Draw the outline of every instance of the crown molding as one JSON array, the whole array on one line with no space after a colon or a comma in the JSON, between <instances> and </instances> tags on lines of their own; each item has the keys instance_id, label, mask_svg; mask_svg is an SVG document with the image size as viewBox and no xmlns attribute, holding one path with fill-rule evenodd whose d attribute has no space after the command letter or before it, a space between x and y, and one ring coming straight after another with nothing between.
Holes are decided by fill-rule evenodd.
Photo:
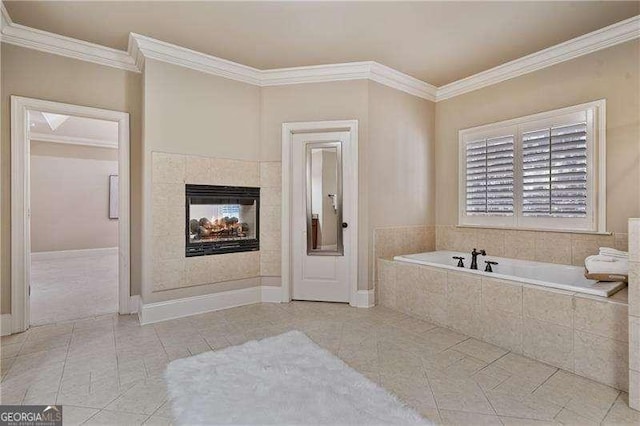
<instances>
[{"instance_id":1,"label":"crown molding","mask_svg":"<svg viewBox=\"0 0 640 426\"><path fill-rule=\"evenodd\" d=\"M59 135L52 135L44 133L30 132L29 135L29 141L35 141L76 145L80 145L103 148L118 149L118 140L105 140L90 138Z\"/></svg>"},{"instance_id":2,"label":"crown molding","mask_svg":"<svg viewBox=\"0 0 640 426\"><path fill-rule=\"evenodd\" d=\"M640 15L611 25L584 35L487 70L440 87L437 91L436 100L441 101L492 85L585 55L632 40L640 38Z\"/></svg>"},{"instance_id":3,"label":"crown molding","mask_svg":"<svg viewBox=\"0 0 640 426\"><path fill-rule=\"evenodd\" d=\"M436 93L436 87L415 78L373 61L358 62L312 66L275 69L261 71L261 86L272 86L296 84L368 79L409 94L429 100L435 101Z\"/></svg>"},{"instance_id":4,"label":"crown molding","mask_svg":"<svg viewBox=\"0 0 640 426\"><path fill-rule=\"evenodd\" d=\"M130 33L129 54L133 57L139 69L143 68L145 59L153 59L210 74L262 87L284 85L366 79L372 80L410 94L434 101L436 92L435 87L398 71L372 61L262 70L199 52L138 34Z\"/></svg>"},{"instance_id":5,"label":"crown molding","mask_svg":"<svg viewBox=\"0 0 640 426\"><path fill-rule=\"evenodd\" d=\"M437 87L396 70L376 62L372 62L369 79L392 88L408 93L415 96L435 102L437 97Z\"/></svg>"},{"instance_id":6,"label":"crown molding","mask_svg":"<svg viewBox=\"0 0 640 426\"><path fill-rule=\"evenodd\" d=\"M631 40L640 38L640 15L476 74L443 86L437 87L379 63L371 61L262 70L192 50L135 33L130 33L128 51L123 51L24 26L13 22L0 0L1 12L0 32L2 42L134 72L142 72L146 59L152 59L237 81L263 87L296 84L368 79L406 93L432 101L441 101L551 66Z\"/></svg>"},{"instance_id":7,"label":"crown molding","mask_svg":"<svg viewBox=\"0 0 640 426\"><path fill-rule=\"evenodd\" d=\"M137 64L145 65L139 58L152 59L176 65L198 71L242 82L259 86L261 85L261 71L255 68L230 61L172 44L134 33L130 33L130 40L131 44L129 51L135 55Z\"/></svg>"},{"instance_id":8,"label":"crown molding","mask_svg":"<svg viewBox=\"0 0 640 426\"><path fill-rule=\"evenodd\" d=\"M372 61L365 62L358 62L296 67L265 70L260 71L261 86L275 86L293 84L326 82L365 79L369 78Z\"/></svg>"},{"instance_id":9,"label":"crown molding","mask_svg":"<svg viewBox=\"0 0 640 426\"><path fill-rule=\"evenodd\" d=\"M2 12L3 19L2 34L2 42L58 55L134 72L139 72L132 58L127 52L68 37L32 28L11 22L4 23L6 10L3 5Z\"/></svg>"},{"instance_id":10,"label":"crown molding","mask_svg":"<svg viewBox=\"0 0 640 426\"><path fill-rule=\"evenodd\" d=\"M0 0L0 40L2 40L2 33L6 27L7 27L13 24L12 20L2 1Z\"/></svg>"}]
</instances>

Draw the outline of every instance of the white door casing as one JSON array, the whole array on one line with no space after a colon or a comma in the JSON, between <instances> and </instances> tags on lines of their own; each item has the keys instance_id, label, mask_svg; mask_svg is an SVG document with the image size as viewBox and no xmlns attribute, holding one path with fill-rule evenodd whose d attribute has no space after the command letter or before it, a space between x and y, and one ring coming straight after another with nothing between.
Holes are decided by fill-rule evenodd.
<instances>
[{"instance_id":1,"label":"white door casing","mask_svg":"<svg viewBox=\"0 0 640 426\"><path fill-rule=\"evenodd\" d=\"M349 302L353 306L358 306L357 287L357 241L358 237L357 210L358 173L357 168L357 120L343 121L298 123L283 123L282 168L283 190L282 217L282 301L287 302L293 299ZM307 255L306 162L306 147L307 143L318 144L336 142L341 142L342 170L343 213L342 222L348 223L348 228L343 230L344 255Z\"/></svg>"},{"instance_id":2,"label":"white door casing","mask_svg":"<svg viewBox=\"0 0 640 426\"><path fill-rule=\"evenodd\" d=\"M129 314L130 294L130 259L129 160L129 113L21 97L12 95L11 100L11 275L11 316L13 333L24 331L29 327L30 239L30 193L29 189L30 163L29 123L28 116L29 111L37 111L118 122L118 159L119 189L118 262L119 266L118 279L118 309L121 314Z\"/></svg>"}]
</instances>

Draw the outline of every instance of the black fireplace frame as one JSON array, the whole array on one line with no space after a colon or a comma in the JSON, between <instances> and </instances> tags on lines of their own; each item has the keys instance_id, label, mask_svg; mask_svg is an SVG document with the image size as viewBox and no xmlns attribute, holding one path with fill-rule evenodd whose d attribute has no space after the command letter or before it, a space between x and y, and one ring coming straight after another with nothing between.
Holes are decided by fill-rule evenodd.
<instances>
[{"instance_id":1,"label":"black fireplace frame","mask_svg":"<svg viewBox=\"0 0 640 426\"><path fill-rule=\"evenodd\" d=\"M260 213L260 188L250 187L216 186L210 185L185 184L185 236L186 240L185 251L185 257L190 257L240 252L255 251L259 251ZM256 202L255 234L255 238L251 239L227 241L213 241L194 243L190 242L190 231L189 227L190 217L189 207L191 203L191 198L210 198L214 199L221 204L234 204L239 200L244 199Z\"/></svg>"}]
</instances>

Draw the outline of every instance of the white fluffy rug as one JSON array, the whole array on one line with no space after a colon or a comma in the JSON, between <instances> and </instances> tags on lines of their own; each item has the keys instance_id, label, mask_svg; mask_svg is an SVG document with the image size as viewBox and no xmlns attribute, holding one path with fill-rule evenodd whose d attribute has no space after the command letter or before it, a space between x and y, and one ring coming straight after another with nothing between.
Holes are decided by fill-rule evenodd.
<instances>
[{"instance_id":1,"label":"white fluffy rug","mask_svg":"<svg viewBox=\"0 0 640 426\"><path fill-rule=\"evenodd\" d=\"M171 362L165 374L172 406L172 412L178 425L229 424L267 424L290 425L324 424L337 425L394 425L405 424L425 425L429 423L382 388L375 384L317 345L298 330L214 352L209 352Z\"/></svg>"}]
</instances>

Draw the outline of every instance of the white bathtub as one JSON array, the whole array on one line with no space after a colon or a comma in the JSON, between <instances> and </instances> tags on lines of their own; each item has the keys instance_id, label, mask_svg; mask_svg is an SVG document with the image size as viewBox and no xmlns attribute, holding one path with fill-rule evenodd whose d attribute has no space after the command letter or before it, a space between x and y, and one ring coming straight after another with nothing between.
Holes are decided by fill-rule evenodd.
<instances>
[{"instance_id":1,"label":"white bathtub","mask_svg":"<svg viewBox=\"0 0 640 426\"><path fill-rule=\"evenodd\" d=\"M469 269L472 254L448 251L435 251L431 252L397 256L393 259L397 261L420 264L476 274L542 286L606 297L610 296L627 285L621 282L599 282L584 278L584 268L582 267L496 257L490 255L484 256L478 255L478 270ZM486 260L497 261L498 265L493 265L493 272L484 272ZM457 260L453 256L464 256L465 269L457 267Z\"/></svg>"}]
</instances>

